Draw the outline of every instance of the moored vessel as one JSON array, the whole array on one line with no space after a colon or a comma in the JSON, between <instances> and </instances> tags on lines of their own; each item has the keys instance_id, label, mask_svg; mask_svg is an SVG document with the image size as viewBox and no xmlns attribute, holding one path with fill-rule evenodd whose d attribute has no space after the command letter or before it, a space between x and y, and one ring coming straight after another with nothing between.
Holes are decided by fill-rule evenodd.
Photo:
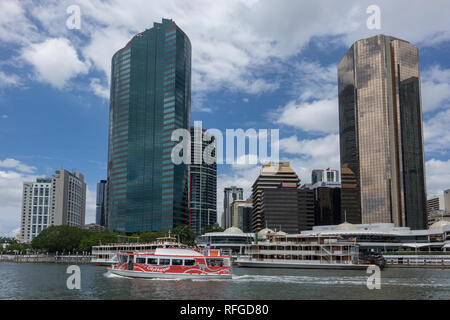
<instances>
[{"instance_id":1,"label":"moored vessel","mask_svg":"<svg viewBox=\"0 0 450 320\"><path fill-rule=\"evenodd\" d=\"M112 267L108 268L111 273L122 276L136 278L154 278L177 279L230 279L232 275L231 272L231 260L229 256L222 256L219 250L211 250L203 251L190 248L175 241L175 238L157 238L158 246L151 252L121 252L117 253L117 262Z\"/></svg>"},{"instance_id":2,"label":"moored vessel","mask_svg":"<svg viewBox=\"0 0 450 320\"><path fill-rule=\"evenodd\" d=\"M361 261L359 253L358 247L354 241L343 240L339 237L326 237L314 236L292 235L268 234L266 241L259 242L251 246L249 256L239 258L235 261L238 266L243 267L278 268L333 269L366 269L370 263L365 261Z\"/></svg>"}]
</instances>

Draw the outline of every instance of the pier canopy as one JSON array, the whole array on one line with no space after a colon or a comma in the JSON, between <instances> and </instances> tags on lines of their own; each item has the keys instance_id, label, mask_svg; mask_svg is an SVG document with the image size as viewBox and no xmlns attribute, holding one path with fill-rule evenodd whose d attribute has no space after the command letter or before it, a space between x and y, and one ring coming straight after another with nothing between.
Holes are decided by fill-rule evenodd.
<instances>
[{"instance_id":1,"label":"pier canopy","mask_svg":"<svg viewBox=\"0 0 450 320\"><path fill-rule=\"evenodd\" d=\"M242 230L236 227L230 227L223 231L223 233L241 233L242 235L243 231Z\"/></svg>"},{"instance_id":2,"label":"pier canopy","mask_svg":"<svg viewBox=\"0 0 450 320\"><path fill-rule=\"evenodd\" d=\"M266 228L263 229L258 232L258 237L264 237L268 234L271 233L275 233L272 229Z\"/></svg>"},{"instance_id":3,"label":"pier canopy","mask_svg":"<svg viewBox=\"0 0 450 320\"><path fill-rule=\"evenodd\" d=\"M432 224L429 228L430 229L440 229L444 227L445 226L450 225L450 221L443 220L439 220L441 221L438 221Z\"/></svg>"},{"instance_id":4,"label":"pier canopy","mask_svg":"<svg viewBox=\"0 0 450 320\"><path fill-rule=\"evenodd\" d=\"M333 230L343 231L352 230L358 230L360 229L356 226L350 223L346 222L343 223L338 225L333 228Z\"/></svg>"}]
</instances>

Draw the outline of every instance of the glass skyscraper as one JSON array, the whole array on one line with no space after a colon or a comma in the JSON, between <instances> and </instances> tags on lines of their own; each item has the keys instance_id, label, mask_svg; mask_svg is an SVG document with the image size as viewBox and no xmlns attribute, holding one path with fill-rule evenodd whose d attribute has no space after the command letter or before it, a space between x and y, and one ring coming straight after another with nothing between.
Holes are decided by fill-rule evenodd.
<instances>
[{"instance_id":1,"label":"glass skyscraper","mask_svg":"<svg viewBox=\"0 0 450 320\"><path fill-rule=\"evenodd\" d=\"M213 225L217 223L217 165L216 160L209 164L203 160L203 154L208 145L215 145L214 141L215 137L206 132L207 131L199 127L191 127L191 164L190 168L191 172L191 183L190 188L191 192L190 205L190 224L192 229L196 235L200 235L203 228L209 225ZM212 156L215 155L214 150Z\"/></svg>"},{"instance_id":2,"label":"glass skyscraper","mask_svg":"<svg viewBox=\"0 0 450 320\"><path fill-rule=\"evenodd\" d=\"M112 61L108 168L107 209L109 230L130 233L142 230L153 231L163 231L189 223L188 201L189 187L189 173L188 164L175 165L171 159L172 148L179 142L171 142L171 135L174 130L182 128L190 130L191 70L191 44L186 34L171 20L163 19L161 23L154 23L153 27L133 37L130 42L113 56Z\"/></svg>"},{"instance_id":3,"label":"glass skyscraper","mask_svg":"<svg viewBox=\"0 0 450 320\"><path fill-rule=\"evenodd\" d=\"M342 208L341 213L349 223L393 223L397 226L405 226L415 229L426 229L426 203L425 178L419 64L419 53L417 47L405 41L389 36L380 35L355 42L338 65L338 72L341 172L342 187L341 198Z\"/></svg>"}]
</instances>

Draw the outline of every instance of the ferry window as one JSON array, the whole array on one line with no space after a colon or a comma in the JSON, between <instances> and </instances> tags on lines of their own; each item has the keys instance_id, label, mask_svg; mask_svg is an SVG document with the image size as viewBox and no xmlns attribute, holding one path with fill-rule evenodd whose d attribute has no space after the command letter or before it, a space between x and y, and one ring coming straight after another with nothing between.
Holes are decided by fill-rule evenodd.
<instances>
[{"instance_id":1,"label":"ferry window","mask_svg":"<svg viewBox=\"0 0 450 320\"><path fill-rule=\"evenodd\" d=\"M137 257L136 259L136 263L141 264L145 264L146 260L146 259L141 257Z\"/></svg>"},{"instance_id":2,"label":"ferry window","mask_svg":"<svg viewBox=\"0 0 450 320\"><path fill-rule=\"evenodd\" d=\"M159 259L159 264L162 265L170 265L170 259Z\"/></svg>"},{"instance_id":3,"label":"ferry window","mask_svg":"<svg viewBox=\"0 0 450 320\"><path fill-rule=\"evenodd\" d=\"M158 260L155 258L148 258L147 260L147 264L152 265L156 265L158 264Z\"/></svg>"},{"instance_id":4,"label":"ferry window","mask_svg":"<svg viewBox=\"0 0 450 320\"><path fill-rule=\"evenodd\" d=\"M208 266L223 266L223 261L220 259L207 259L207 262Z\"/></svg>"},{"instance_id":5,"label":"ferry window","mask_svg":"<svg viewBox=\"0 0 450 320\"><path fill-rule=\"evenodd\" d=\"M119 262L124 263L126 263L128 261L128 257L125 255L119 255Z\"/></svg>"},{"instance_id":6,"label":"ferry window","mask_svg":"<svg viewBox=\"0 0 450 320\"><path fill-rule=\"evenodd\" d=\"M181 259L172 259L172 265L181 265L183 264L183 260Z\"/></svg>"},{"instance_id":7,"label":"ferry window","mask_svg":"<svg viewBox=\"0 0 450 320\"><path fill-rule=\"evenodd\" d=\"M184 265L187 266L193 266L195 264L195 260L184 260Z\"/></svg>"}]
</instances>

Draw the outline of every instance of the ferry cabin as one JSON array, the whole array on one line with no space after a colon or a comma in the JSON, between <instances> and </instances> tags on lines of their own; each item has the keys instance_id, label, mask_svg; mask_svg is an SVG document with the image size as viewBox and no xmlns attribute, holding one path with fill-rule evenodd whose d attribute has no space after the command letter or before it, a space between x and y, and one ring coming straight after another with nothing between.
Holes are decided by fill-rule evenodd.
<instances>
[{"instance_id":1,"label":"ferry cabin","mask_svg":"<svg viewBox=\"0 0 450 320\"><path fill-rule=\"evenodd\" d=\"M212 273L219 274L229 274L231 263L230 257L220 256L213 251L211 256L204 256L199 253L187 256L175 254L174 249L158 249L158 254L132 253L118 253L118 263L113 269L117 270L138 271L148 273L189 274L193 275L198 274Z\"/></svg>"},{"instance_id":2,"label":"ferry cabin","mask_svg":"<svg viewBox=\"0 0 450 320\"><path fill-rule=\"evenodd\" d=\"M358 257L359 255L358 248L353 241L343 241L337 237L314 237L298 235L286 235L268 234L266 241L252 245L250 251L251 255L251 259L262 261L292 261L317 263L346 264L358 263Z\"/></svg>"}]
</instances>

